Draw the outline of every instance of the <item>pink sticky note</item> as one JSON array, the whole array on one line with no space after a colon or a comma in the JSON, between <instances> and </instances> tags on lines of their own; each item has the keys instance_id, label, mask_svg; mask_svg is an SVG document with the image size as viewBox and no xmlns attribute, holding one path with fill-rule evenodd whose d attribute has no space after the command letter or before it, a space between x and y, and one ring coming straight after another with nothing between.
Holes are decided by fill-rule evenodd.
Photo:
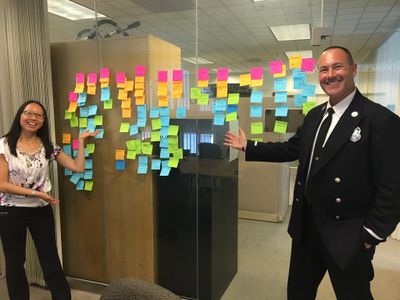
<instances>
[{"instance_id":1,"label":"pink sticky note","mask_svg":"<svg viewBox=\"0 0 400 300\"><path fill-rule=\"evenodd\" d=\"M263 77L263 68L261 67L253 67L250 69L251 79L252 80L261 80Z\"/></svg>"},{"instance_id":2,"label":"pink sticky note","mask_svg":"<svg viewBox=\"0 0 400 300\"><path fill-rule=\"evenodd\" d=\"M109 78L109 68L103 68L101 69L100 70L100 78Z\"/></svg>"},{"instance_id":3,"label":"pink sticky note","mask_svg":"<svg viewBox=\"0 0 400 300\"><path fill-rule=\"evenodd\" d=\"M85 77L84 73L76 73L76 75L75 79L76 83L84 83Z\"/></svg>"},{"instance_id":4,"label":"pink sticky note","mask_svg":"<svg viewBox=\"0 0 400 300\"><path fill-rule=\"evenodd\" d=\"M198 71L198 80L209 80L209 72L208 68L199 68Z\"/></svg>"},{"instance_id":5,"label":"pink sticky note","mask_svg":"<svg viewBox=\"0 0 400 300\"><path fill-rule=\"evenodd\" d=\"M124 83L126 81L126 77L124 72L117 72L116 75L116 83Z\"/></svg>"},{"instance_id":6,"label":"pink sticky note","mask_svg":"<svg viewBox=\"0 0 400 300\"><path fill-rule=\"evenodd\" d=\"M173 70L173 81L182 81L183 75L183 70Z\"/></svg>"},{"instance_id":7,"label":"pink sticky note","mask_svg":"<svg viewBox=\"0 0 400 300\"><path fill-rule=\"evenodd\" d=\"M136 66L135 69L135 76L145 76L145 66Z\"/></svg>"},{"instance_id":8,"label":"pink sticky note","mask_svg":"<svg viewBox=\"0 0 400 300\"><path fill-rule=\"evenodd\" d=\"M89 84L93 84L97 83L97 73L89 73L87 76L87 80Z\"/></svg>"},{"instance_id":9,"label":"pink sticky note","mask_svg":"<svg viewBox=\"0 0 400 300\"><path fill-rule=\"evenodd\" d=\"M225 68L218 68L217 71L217 80L220 81L227 81L228 79L228 72L229 72L228 68L224 67Z\"/></svg>"},{"instance_id":10,"label":"pink sticky note","mask_svg":"<svg viewBox=\"0 0 400 300\"><path fill-rule=\"evenodd\" d=\"M168 82L168 71L164 70L160 71L158 71L158 82Z\"/></svg>"},{"instance_id":11,"label":"pink sticky note","mask_svg":"<svg viewBox=\"0 0 400 300\"><path fill-rule=\"evenodd\" d=\"M79 140L78 139L74 139L73 141L73 145L72 146L73 150L78 150L79 146Z\"/></svg>"},{"instance_id":12,"label":"pink sticky note","mask_svg":"<svg viewBox=\"0 0 400 300\"><path fill-rule=\"evenodd\" d=\"M78 96L79 95L73 92L69 92L69 102L77 102Z\"/></svg>"},{"instance_id":13,"label":"pink sticky note","mask_svg":"<svg viewBox=\"0 0 400 300\"><path fill-rule=\"evenodd\" d=\"M313 58L303 58L302 61L301 67L301 71L306 72L313 72L315 67L315 59Z\"/></svg>"},{"instance_id":14,"label":"pink sticky note","mask_svg":"<svg viewBox=\"0 0 400 300\"><path fill-rule=\"evenodd\" d=\"M270 61L270 65L269 63L270 69L270 74L278 74L282 73L283 63L282 61Z\"/></svg>"}]
</instances>

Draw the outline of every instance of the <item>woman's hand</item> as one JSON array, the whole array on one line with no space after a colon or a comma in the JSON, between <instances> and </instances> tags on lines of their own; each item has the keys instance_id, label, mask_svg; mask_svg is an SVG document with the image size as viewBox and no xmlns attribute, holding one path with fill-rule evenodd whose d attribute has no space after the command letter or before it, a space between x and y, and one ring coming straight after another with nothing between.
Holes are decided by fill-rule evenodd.
<instances>
[{"instance_id":1,"label":"woman's hand","mask_svg":"<svg viewBox=\"0 0 400 300\"><path fill-rule=\"evenodd\" d=\"M88 129L79 134L79 139L83 141L84 140L88 137L93 137L100 133L100 130L96 130L93 132L92 132Z\"/></svg>"},{"instance_id":2,"label":"woman's hand","mask_svg":"<svg viewBox=\"0 0 400 300\"><path fill-rule=\"evenodd\" d=\"M239 130L239 135L237 135L229 131L225 134L224 145L230 147L240 150L244 149L245 150L247 144L247 140L246 136L244 132L240 127Z\"/></svg>"},{"instance_id":3,"label":"woman's hand","mask_svg":"<svg viewBox=\"0 0 400 300\"><path fill-rule=\"evenodd\" d=\"M51 196L46 193L42 192L36 192L36 196L49 203L54 205L58 205L60 202L61 201Z\"/></svg>"}]
</instances>

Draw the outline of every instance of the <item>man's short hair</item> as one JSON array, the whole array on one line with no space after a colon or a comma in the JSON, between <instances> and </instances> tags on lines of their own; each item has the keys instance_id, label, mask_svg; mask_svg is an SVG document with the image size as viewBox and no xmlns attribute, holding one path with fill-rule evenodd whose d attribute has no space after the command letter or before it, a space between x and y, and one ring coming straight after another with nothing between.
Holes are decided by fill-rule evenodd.
<instances>
[{"instance_id":1,"label":"man's short hair","mask_svg":"<svg viewBox=\"0 0 400 300\"><path fill-rule=\"evenodd\" d=\"M354 64L354 61L351 53L350 50L344 47L340 46L330 46L323 50L323 52L324 52L331 49L340 49L345 52L348 58L348 61L350 65Z\"/></svg>"}]
</instances>

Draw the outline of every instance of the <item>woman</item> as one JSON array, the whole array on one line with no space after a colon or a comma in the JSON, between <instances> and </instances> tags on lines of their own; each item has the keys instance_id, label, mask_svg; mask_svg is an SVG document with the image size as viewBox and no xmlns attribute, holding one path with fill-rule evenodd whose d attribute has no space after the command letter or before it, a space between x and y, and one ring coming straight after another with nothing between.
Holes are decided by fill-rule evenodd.
<instances>
[{"instance_id":1,"label":"woman","mask_svg":"<svg viewBox=\"0 0 400 300\"><path fill-rule=\"evenodd\" d=\"M6 264L6 279L10 300L29 300L29 289L24 268L26 239L26 231L28 227L35 244L46 283L52 295L52 299L71 299L70 289L61 266L57 253L55 237L53 212L50 204L58 204L59 200L48 194L51 189L51 183L49 179L49 165L52 160L56 160L62 166L76 172L84 172L84 142L87 137L94 136L99 133L86 131L80 134L78 154L75 160L64 153L60 147L55 145L50 141L47 114L42 104L36 101L31 100L24 103L18 110L10 130L4 137L0 138L0 233L3 246Z\"/></svg>"}]
</instances>

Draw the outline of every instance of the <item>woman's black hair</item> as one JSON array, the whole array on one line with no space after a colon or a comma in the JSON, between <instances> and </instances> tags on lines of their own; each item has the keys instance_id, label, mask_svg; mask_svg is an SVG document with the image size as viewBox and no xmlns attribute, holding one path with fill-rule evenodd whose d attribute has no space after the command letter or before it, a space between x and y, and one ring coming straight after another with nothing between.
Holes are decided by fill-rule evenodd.
<instances>
[{"instance_id":1,"label":"woman's black hair","mask_svg":"<svg viewBox=\"0 0 400 300\"><path fill-rule=\"evenodd\" d=\"M19 139L21 132L20 118L26 107L28 105L33 103L38 105L42 108L44 116L43 123L42 127L38 130L37 135L40 139L45 149L45 158L49 159L54 151L54 147L52 142L50 140L49 128L47 114L45 107L38 101L34 100L28 100L20 106L15 116L14 120L8 133L4 135L7 139L8 146L12 155L17 156L17 151L16 151L18 139Z\"/></svg>"}]
</instances>

